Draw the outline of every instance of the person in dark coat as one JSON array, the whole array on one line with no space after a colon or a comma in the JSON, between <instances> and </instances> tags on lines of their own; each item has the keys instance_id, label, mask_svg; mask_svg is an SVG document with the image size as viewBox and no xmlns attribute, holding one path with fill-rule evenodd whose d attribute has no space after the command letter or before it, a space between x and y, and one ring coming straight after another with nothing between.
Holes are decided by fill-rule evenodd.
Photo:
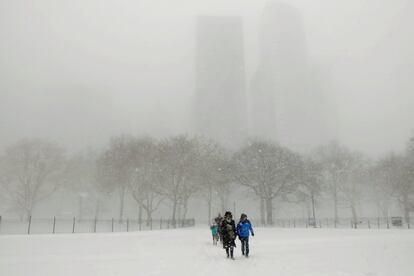
<instances>
[{"instance_id":1,"label":"person in dark coat","mask_svg":"<svg viewBox=\"0 0 414 276\"><path fill-rule=\"evenodd\" d=\"M254 237L254 232L252 226L250 222L247 218L247 214L241 214L240 220L238 224L237 225L237 233L241 242L241 246L242 254L243 255L247 258L249 255L249 238L250 232Z\"/></svg>"},{"instance_id":2,"label":"person in dark coat","mask_svg":"<svg viewBox=\"0 0 414 276\"><path fill-rule=\"evenodd\" d=\"M236 227L230 211L225 212L224 220L222 222L221 227L220 227L223 240L223 247L226 251L227 257L228 258L234 259L234 247L236 247L235 240L237 236Z\"/></svg>"}]
</instances>

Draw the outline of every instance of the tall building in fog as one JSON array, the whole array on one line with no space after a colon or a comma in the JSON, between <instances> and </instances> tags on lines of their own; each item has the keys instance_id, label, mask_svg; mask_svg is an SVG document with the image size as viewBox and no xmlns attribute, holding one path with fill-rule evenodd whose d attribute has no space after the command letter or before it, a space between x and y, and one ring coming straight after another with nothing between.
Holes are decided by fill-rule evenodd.
<instances>
[{"instance_id":1,"label":"tall building in fog","mask_svg":"<svg viewBox=\"0 0 414 276\"><path fill-rule=\"evenodd\" d=\"M275 141L277 140L277 131L275 99L275 91L271 72L267 71L266 67L262 65L264 61L260 61L260 65L254 74L250 82L249 89L250 110L249 131L250 136L257 138Z\"/></svg>"},{"instance_id":2,"label":"tall building in fog","mask_svg":"<svg viewBox=\"0 0 414 276\"><path fill-rule=\"evenodd\" d=\"M296 150L306 150L321 143L322 137L321 129L325 128L321 126L320 103L324 102L313 86L312 73L309 65L307 48L304 27L300 13L289 4L277 3L268 3L262 16L259 33L259 64L250 84L250 131L252 136L257 136L277 141Z\"/></svg>"},{"instance_id":3,"label":"tall building in fog","mask_svg":"<svg viewBox=\"0 0 414 276\"><path fill-rule=\"evenodd\" d=\"M201 16L197 18L196 65L196 85L195 106L193 122L195 132L215 139L219 142L227 146L239 146L247 137L247 117L245 87L245 74L242 19L238 17L220 16Z\"/></svg>"}]
</instances>

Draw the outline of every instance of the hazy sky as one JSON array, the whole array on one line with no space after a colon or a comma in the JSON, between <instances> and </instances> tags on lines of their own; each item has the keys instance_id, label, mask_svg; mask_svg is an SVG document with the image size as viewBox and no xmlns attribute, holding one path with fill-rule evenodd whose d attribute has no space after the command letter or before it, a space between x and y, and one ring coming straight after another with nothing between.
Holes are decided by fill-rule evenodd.
<instances>
[{"instance_id":1,"label":"hazy sky","mask_svg":"<svg viewBox=\"0 0 414 276\"><path fill-rule=\"evenodd\" d=\"M44 0L0 0L0 150L20 138L35 136L55 140L72 149L78 149L88 145L103 145L111 135L123 133L148 134L160 136L190 131L194 97L195 25L197 15L238 15L243 17L245 35L246 81L250 80L258 61L258 27L266 2L261 0L250 1L240 0L221 1L217 0L78 0L66 1ZM339 140L347 146L364 151L374 156L392 150L401 150L414 128L414 88L412 77L414 70L414 35L412 31L414 6L410 0L346 0L341 1L323 0L291 0L286 2L296 7L303 16L310 62L318 73L321 88L329 92L329 102Z\"/></svg>"}]
</instances>

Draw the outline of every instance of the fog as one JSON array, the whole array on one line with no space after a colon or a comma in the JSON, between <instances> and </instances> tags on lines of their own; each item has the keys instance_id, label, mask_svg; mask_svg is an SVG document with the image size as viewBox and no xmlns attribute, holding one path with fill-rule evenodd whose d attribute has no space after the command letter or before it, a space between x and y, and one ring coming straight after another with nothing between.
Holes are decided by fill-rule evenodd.
<instances>
[{"instance_id":1,"label":"fog","mask_svg":"<svg viewBox=\"0 0 414 276\"><path fill-rule=\"evenodd\" d=\"M264 27L266 20L274 20L275 29L287 26L292 31L291 16L272 16L271 11L276 5L262 1L159 1L99 1L95 0L53 1L17 1L0 1L0 150L23 137L39 137L57 141L72 150L106 145L110 136L123 133L152 135L158 137L181 133L194 133L194 111L196 99L196 25L198 16L228 16L241 17L245 76L244 82L249 122L248 136L261 135L252 128L252 78L263 62L263 48L271 47L265 43L272 43L271 32ZM312 89L307 89L306 94L276 101L288 110L300 110L308 98L319 104L308 107L318 125L308 131L310 142L302 144L294 136L305 136L298 129L309 128L309 124L299 118L289 118L287 125L281 124L275 136L280 142L298 150L305 150L331 140L337 140L348 147L361 150L375 157L390 151L402 150L414 126L414 100L412 76L414 72L412 14L414 7L412 1L361 1L298 0L285 2L295 14L297 29L303 30L303 38L293 41L287 47L297 47L304 59L292 65L289 59L278 70L284 73L301 68L313 82ZM276 117L280 109L275 108Z\"/></svg>"}]
</instances>

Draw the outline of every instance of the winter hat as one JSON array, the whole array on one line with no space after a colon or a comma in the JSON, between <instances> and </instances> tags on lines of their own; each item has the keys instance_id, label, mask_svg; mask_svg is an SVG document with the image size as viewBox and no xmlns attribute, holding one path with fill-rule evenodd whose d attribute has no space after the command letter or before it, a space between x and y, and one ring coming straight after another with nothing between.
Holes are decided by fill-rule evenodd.
<instances>
[{"instance_id":1,"label":"winter hat","mask_svg":"<svg viewBox=\"0 0 414 276\"><path fill-rule=\"evenodd\" d=\"M225 217L228 218L226 217L232 218L232 213L230 211L226 211L224 217Z\"/></svg>"},{"instance_id":2,"label":"winter hat","mask_svg":"<svg viewBox=\"0 0 414 276\"><path fill-rule=\"evenodd\" d=\"M242 213L240 218L241 220L247 218L247 215L243 213Z\"/></svg>"}]
</instances>

